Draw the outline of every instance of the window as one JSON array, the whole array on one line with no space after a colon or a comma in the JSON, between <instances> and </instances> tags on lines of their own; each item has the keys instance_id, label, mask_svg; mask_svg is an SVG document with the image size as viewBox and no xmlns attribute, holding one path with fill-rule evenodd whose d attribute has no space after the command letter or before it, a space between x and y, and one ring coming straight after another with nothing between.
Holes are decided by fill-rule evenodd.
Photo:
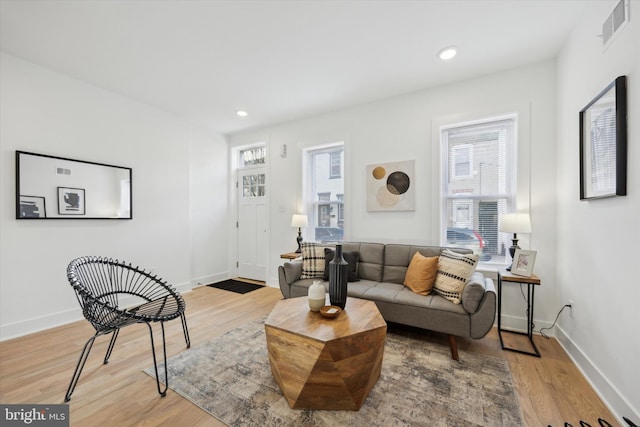
<instances>
[{"instance_id":1,"label":"window","mask_svg":"<svg viewBox=\"0 0 640 427\"><path fill-rule=\"evenodd\" d=\"M472 157L473 149L473 145L469 144L461 144L456 146L451 147L451 158L452 162L451 165L452 175L454 179L467 179L472 178L472 166L473 162Z\"/></svg>"},{"instance_id":2,"label":"window","mask_svg":"<svg viewBox=\"0 0 640 427\"><path fill-rule=\"evenodd\" d=\"M344 194L337 194L336 197L339 203L338 206L338 227L343 228L344 226Z\"/></svg>"},{"instance_id":3,"label":"window","mask_svg":"<svg viewBox=\"0 0 640 427\"><path fill-rule=\"evenodd\" d=\"M243 167L257 165L265 164L265 160L266 148L263 146L259 147L254 147L240 151L239 157L240 165L238 166Z\"/></svg>"},{"instance_id":4,"label":"window","mask_svg":"<svg viewBox=\"0 0 640 427\"><path fill-rule=\"evenodd\" d=\"M516 165L516 115L511 115L481 121L444 126L440 128L442 178L441 197L442 203L441 244L469 248L479 255L482 262L505 262L505 251L511 244L507 236L498 232L498 219L501 214L515 211Z\"/></svg>"},{"instance_id":5,"label":"window","mask_svg":"<svg viewBox=\"0 0 640 427\"><path fill-rule=\"evenodd\" d=\"M344 237L344 182L342 166L344 162L344 147L343 143L313 147L305 150L304 172L305 176L305 185L304 198L309 220L308 240L319 242L326 241L342 241Z\"/></svg>"},{"instance_id":6,"label":"window","mask_svg":"<svg viewBox=\"0 0 640 427\"><path fill-rule=\"evenodd\" d=\"M342 177L342 160L343 150L338 151L334 151L330 152L330 174L329 179L338 179Z\"/></svg>"},{"instance_id":7,"label":"window","mask_svg":"<svg viewBox=\"0 0 640 427\"><path fill-rule=\"evenodd\" d=\"M265 174L261 173L261 174L250 175L246 175L242 177L242 194L244 198L265 197Z\"/></svg>"}]
</instances>

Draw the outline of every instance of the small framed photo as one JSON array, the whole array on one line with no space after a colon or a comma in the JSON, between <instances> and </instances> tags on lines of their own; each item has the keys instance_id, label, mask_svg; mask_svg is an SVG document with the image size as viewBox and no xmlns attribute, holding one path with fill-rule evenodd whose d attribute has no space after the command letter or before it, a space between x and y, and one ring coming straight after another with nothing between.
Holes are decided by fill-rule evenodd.
<instances>
[{"instance_id":1,"label":"small framed photo","mask_svg":"<svg viewBox=\"0 0 640 427\"><path fill-rule=\"evenodd\" d=\"M532 276L535 262L536 255L536 251L516 249L513 260L511 271L511 273L516 275L530 277Z\"/></svg>"},{"instance_id":2,"label":"small framed photo","mask_svg":"<svg viewBox=\"0 0 640 427\"><path fill-rule=\"evenodd\" d=\"M58 213L61 215L85 215L85 190L79 188L57 187L58 193Z\"/></svg>"},{"instance_id":3,"label":"small framed photo","mask_svg":"<svg viewBox=\"0 0 640 427\"><path fill-rule=\"evenodd\" d=\"M36 196L20 195L19 200L19 218L46 218L46 208L45 197Z\"/></svg>"}]
</instances>

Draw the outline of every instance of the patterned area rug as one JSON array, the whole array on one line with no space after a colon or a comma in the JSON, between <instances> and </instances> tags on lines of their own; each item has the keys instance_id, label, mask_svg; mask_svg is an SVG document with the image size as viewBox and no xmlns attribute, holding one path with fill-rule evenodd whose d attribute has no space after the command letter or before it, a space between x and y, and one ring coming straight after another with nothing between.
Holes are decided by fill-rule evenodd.
<instances>
[{"instance_id":1,"label":"patterned area rug","mask_svg":"<svg viewBox=\"0 0 640 427\"><path fill-rule=\"evenodd\" d=\"M291 410L271 375L266 348L264 317L203 344L185 351L169 359L169 387L229 426L339 426L343 425L364 426L516 426L523 425L507 362L501 359L476 353L460 352L460 361L452 361L448 346L421 340L419 334L399 328L390 328L387 334L381 377L359 411ZM144 371L153 377L153 366Z\"/></svg>"}]
</instances>

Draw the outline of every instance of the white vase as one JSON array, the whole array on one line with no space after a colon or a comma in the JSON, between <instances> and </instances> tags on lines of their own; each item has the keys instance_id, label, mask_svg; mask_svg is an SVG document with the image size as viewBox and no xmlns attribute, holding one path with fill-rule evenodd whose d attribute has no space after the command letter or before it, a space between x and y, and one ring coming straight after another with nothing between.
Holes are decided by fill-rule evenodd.
<instances>
[{"instance_id":1,"label":"white vase","mask_svg":"<svg viewBox=\"0 0 640 427\"><path fill-rule=\"evenodd\" d=\"M325 305L325 298L326 290L324 286L318 281L314 281L308 288L308 300L309 306L311 311L318 312L321 307Z\"/></svg>"}]
</instances>

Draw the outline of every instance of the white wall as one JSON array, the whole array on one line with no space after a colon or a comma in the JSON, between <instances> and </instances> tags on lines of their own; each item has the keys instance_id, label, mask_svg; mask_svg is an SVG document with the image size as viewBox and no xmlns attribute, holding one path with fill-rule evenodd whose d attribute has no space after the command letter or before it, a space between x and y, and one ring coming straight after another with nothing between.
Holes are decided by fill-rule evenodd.
<instances>
[{"instance_id":1,"label":"white wall","mask_svg":"<svg viewBox=\"0 0 640 427\"><path fill-rule=\"evenodd\" d=\"M229 278L228 259L228 190L227 179L229 167L228 160L228 147L226 139L221 134L213 134L206 129L192 125L190 143L190 168L189 172L190 186L191 272L191 285L195 286L211 283Z\"/></svg>"},{"instance_id":2,"label":"white wall","mask_svg":"<svg viewBox=\"0 0 640 427\"><path fill-rule=\"evenodd\" d=\"M626 416L636 421L640 420L640 340L638 306L640 291L637 267L640 236L640 83L640 1L631 2L631 22L620 33L613 44L603 53L600 40L601 24L612 10L616 1L592 2L564 47L558 61L558 194L558 251L557 274L561 289L561 301L574 300L574 317L565 316L561 318L557 336L583 371L619 417ZM590 201L579 201L578 112L619 75L628 75L628 196Z\"/></svg>"},{"instance_id":3,"label":"white wall","mask_svg":"<svg viewBox=\"0 0 640 427\"><path fill-rule=\"evenodd\" d=\"M191 281L202 277L227 276L226 190L219 185L220 174L227 171L226 145L223 137L199 128L176 116L130 100L9 55L2 53L0 65L0 152L2 171L0 175L0 222L1 234L0 257L0 339L6 339L82 318L76 299L66 279L66 266L73 257L85 255L102 255L122 259L149 269L154 267L158 274L182 290L189 290ZM15 149L124 166L133 168L133 220L15 220ZM191 196L204 193L209 184L212 192L197 200ZM218 196L215 208L211 208L211 195ZM216 235L215 241L199 237ZM220 231L213 231L221 223ZM215 216L210 222L207 215Z\"/></svg>"},{"instance_id":4,"label":"white wall","mask_svg":"<svg viewBox=\"0 0 640 427\"><path fill-rule=\"evenodd\" d=\"M526 210L531 207L533 233L530 237L522 235L521 246L539 251L535 269L544 284L536 293L535 328L551 325L559 308L556 274L555 177L555 77L555 62L550 61L451 85L430 89L316 117L234 135L229 138L231 145L240 145L255 141L268 141L270 189L270 211L269 284L277 287L277 266L282 264L279 254L295 249L296 230L290 226L291 215L300 209L302 148L311 145L345 140L345 192L346 240L358 241L399 242L423 244L438 244L438 216L437 175L433 174L434 145L439 145L437 133L432 130L433 125L448 118L460 118L520 111L521 135L519 207ZM365 194L366 166L374 163L408 160L416 160L416 210L412 212L367 212ZM505 288L505 325L526 329L523 298L518 287ZM279 156L283 143L288 145L288 155L285 159Z\"/></svg>"}]
</instances>

